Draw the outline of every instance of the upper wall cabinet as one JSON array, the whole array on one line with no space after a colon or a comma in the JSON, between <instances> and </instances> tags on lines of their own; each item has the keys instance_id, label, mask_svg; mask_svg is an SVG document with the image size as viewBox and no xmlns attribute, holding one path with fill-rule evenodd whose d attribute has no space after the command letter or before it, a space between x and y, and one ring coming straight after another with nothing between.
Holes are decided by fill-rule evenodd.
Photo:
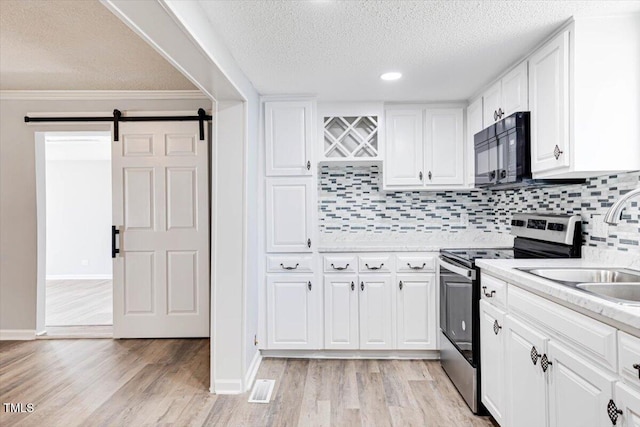
<instances>
[{"instance_id":1,"label":"upper wall cabinet","mask_svg":"<svg viewBox=\"0 0 640 427\"><path fill-rule=\"evenodd\" d=\"M465 182L464 163L463 112L461 108L443 108L403 107L386 110L386 145L383 177L385 190L420 190L454 188L463 186Z\"/></svg>"},{"instance_id":2,"label":"upper wall cabinet","mask_svg":"<svg viewBox=\"0 0 640 427\"><path fill-rule=\"evenodd\" d=\"M517 66L483 93L483 115L484 117L483 128L488 126L518 111L528 111L528 89L527 60Z\"/></svg>"},{"instance_id":3,"label":"upper wall cabinet","mask_svg":"<svg viewBox=\"0 0 640 427\"><path fill-rule=\"evenodd\" d=\"M466 161L466 168L467 182L473 185L475 181L475 152L474 135L484 129L483 120L483 98L481 97L474 101L467 107L466 114L466 132L465 149L467 150Z\"/></svg>"},{"instance_id":4,"label":"upper wall cabinet","mask_svg":"<svg viewBox=\"0 0 640 427\"><path fill-rule=\"evenodd\" d=\"M532 166L534 178L573 178L597 176L609 172L640 169L640 104L639 100L640 76L640 15L581 19L573 22L531 56L529 81L531 122Z\"/></svg>"},{"instance_id":5,"label":"upper wall cabinet","mask_svg":"<svg viewBox=\"0 0 640 427\"><path fill-rule=\"evenodd\" d=\"M299 176L312 175L311 168L312 164L313 116L313 101L270 101L265 103L265 131L266 153L266 176Z\"/></svg>"}]
</instances>

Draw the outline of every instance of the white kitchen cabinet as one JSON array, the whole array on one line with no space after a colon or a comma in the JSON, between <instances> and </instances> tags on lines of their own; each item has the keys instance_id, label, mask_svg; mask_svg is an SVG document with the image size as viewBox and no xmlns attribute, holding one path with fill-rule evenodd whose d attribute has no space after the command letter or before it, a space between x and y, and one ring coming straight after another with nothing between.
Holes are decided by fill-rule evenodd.
<instances>
[{"instance_id":1,"label":"white kitchen cabinet","mask_svg":"<svg viewBox=\"0 0 640 427\"><path fill-rule=\"evenodd\" d=\"M475 183L475 150L474 135L484 129L483 120L483 98L480 97L468 105L466 112L466 143L465 147L466 151L466 169L467 183L472 187Z\"/></svg>"},{"instance_id":2,"label":"white kitchen cabinet","mask_svg":"<svg viewBox=\"0 0 640 427\"><path fill-rule=\"evenodd\" d=\"M505 333L504 324L505 312L484 301L480 301L480 331L481 353L480 357L482 378L481 385L481 401L494 418L500 425L504 425L506 404L505 373L505 343L504 339Z\"/></svg>"},{"instance_id":3,"label":"white kitchen cabinet","mask_svg":"<svg viewBox=\"0 0 640 427\"><path fill-rule=\"evenodd\" d=\"M325 349L358 349L360 344L359 341L359 325L358 304L359 296L361 291L358 287L358 278L357 274L326 274L324 277L324 311L325 345Z\"/></svg>"},{"instance_id":4,"label":"white kitchen cabinet","mask_svg":"<svg viewBox=\"0 0 640 427\"><path fill-rule=\"evenodd\" d=\"M483 94L483 106L484 128L500 120L502 93L502 82L499 80L487 89Z\"/></svg>"},{"instance_id":5,"label":"white kitchen cabinet","mask_svg":"<svg viewBox=\"0 0 640 427\"><path fill-rule=\"evenodd\" d=\"M409 109L405 110L386 110L386 151L384 164L383 177L385 184L390 187L413 187L417 188L423 186L424 172L423 116L423 109Z\"/></svg>"},{"instance_id":6,"label":"white kitchen cabinet","mask_svg":"<svg viewBox=\"0 0 640 427\"><path fill-rule=\"evenodd\" d=\"M313 123L313 103L309 101L267 101L265 105L266 176L311 176Z\"/></svg>"},{"instance_id":7,"label":"white kitchen cabinet","mask_svg":"<svg viewBox=\"0 0 640 427\"><path fill-rule=\"evenodd\" d=\"M527 61L524 61L517 66L488 88L483 94L483 106L484 128L518 111L528 111L528 96Z\"/></svg>"},{"instance_id":8,"label":"white kitchen cabinet","mask_svg":"<svg viewBox=\"0 0 640 427\"><path fill-rule=\"evenodd\" d=\"M396 278L397 312L397 338L396 349L413 349L424 350L437 348L436 295L435 276L431 274L398 274Z\"/></svg>"},{"instance_id":9,"label":"white kitchen cabinet","mask_svg":"<svg viewBox=\"0 0 640 427\"><path fill-rule=\"evenodd\" d=\"M318 303L321 299L322 286L314 282L314 276L310 274L284 274L267 276L267 340L269 349L309 349L318 348L315 333L318 329Z\"/></svg>"},{"instance_id":10,"label":"white kitchen cabinet","mask_svg":"<svg viewBox=\"0 0 640 427\"><path fill-rule=\"evenodd\" d=\"M548 345L548 357L551 363L546 370L549 375L549 427L581 427L590 425L597 426L605 426L610 424L606 409L608 403L612 398L613 390L616 377L584 360L580 356L551 339ZM541 366L546 366L540 361Z\"/></svg>"},{"instance_id":11,"label":"white kitchen cabinet","mask_svg":"<svg viewBox=\"0 0 640 427\"><path fill-rule=\"evenodd\" d=\"M425 113L425 164L426 176L424 180L425 185L464 185L464 148L463 125L463 110L460 108L450 109L427 109Z\"/></svg>"},{"instance_id":12,"label":"white kitchen cabinet","mask_svg":"<svg viewBox=\"0 0 640 427\"><path fill-rule=\"evenodd\" d=\"M511 316L507 315L504 323L506 346L505 358L506 394L506 426L513 427L541 427L547 425L547 391L546 376L540 366L540 360L547 350L547 338L537 331Z\"/></svg>"},{"instance_id":13,"label":"white kitchen cabinet","mask_svg":"<svg viewBox=\"0 0 640 427\"><path fill-rule=\"evenodd\" d=\"M618 416L616 425L623 427L640 427L640 392L639 392L620 382L617 382L615 390L615 398L613 402L615 409L621 410L621 414L616 413ZM610 419L609 423L601 425L611 425L612 423Z\"/></svg>"},{"instance_id":14,"label":"white kitchen cabinet","mask_svg":"<svg viewBox=\"0 0 640 427\"><path fill-rule=\"evenodd\" d=\"M360 342L360 349L375 350L392 349L394 346L393 337L394 321L392 311L394 300L394 295L390 276L385 274L362 274L359 276L360 286L359 308Z\"/></svg>"},{"instance_id":15,"label":"white kitchen cabinet","mask_svg":"<svg viewBox=\"0 0 640 427\"><path fill-rule=\"evenodd\" d=\"M312 243L311 239L313 211L312 201L313 183L312 178L300 178L289 177L285 178L266 178L266 232L267 252L312 252Z\"/></svg>"}]
</instances>

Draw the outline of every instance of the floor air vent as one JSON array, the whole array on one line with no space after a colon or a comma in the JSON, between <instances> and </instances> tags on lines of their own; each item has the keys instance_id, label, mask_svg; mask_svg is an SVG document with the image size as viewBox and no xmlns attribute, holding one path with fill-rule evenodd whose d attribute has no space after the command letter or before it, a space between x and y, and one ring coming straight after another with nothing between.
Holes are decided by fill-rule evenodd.
<instances>
[{"instance_id":1,"label":"floor air vent","mask_svg":"<svg viewBox=\"0 0 640 427\"><path fill-rule=\"evenodd\" d=\"M270 401L273 390L275 384L275 380L271 380L257 379L255 383L250 396L248 402L253 403L269 403Z\"/></svg>"}]
</instances>

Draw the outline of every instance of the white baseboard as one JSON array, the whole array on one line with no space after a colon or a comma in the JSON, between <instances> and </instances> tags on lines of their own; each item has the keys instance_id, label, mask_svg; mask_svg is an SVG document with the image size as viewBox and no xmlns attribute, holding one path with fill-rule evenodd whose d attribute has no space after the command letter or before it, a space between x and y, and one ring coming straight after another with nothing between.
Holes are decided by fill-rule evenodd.
<instances>
[{"instance_id":1,"label":"white baseboard","mask_svg":"<svg viewBox=\"0 0 640 427\"><path fill-rule=\"evenodd\" d=\"M262 360L262 355L257 350L249 366L245 375L244 382L244 392L249 391L253 386L255 380Z\"/></svg>"},{"instance_id":2,"label":"white baseboard","mask_svg":"<svg viewBox=\"0 0 640 427\"><path fill-rule=\"evenodd\" d=\"M261 350L262 358L297 358L320 359L387 359L391 360L395 359L412 360L440 360L440 350L337 350Z\"/></svg>"},{"instance_id":3,"label":"white baseboard","mask_svg":"<svg viewBox=\"0 0 640 427\"><path fill-rule=\"evenodd\" d=\"M92 275L86 274L88 275L47 275L45 280L112 280L113 275L109 274L98 274Z\"/></svg>"},{"instance_id":4,"label":"white baseboard","mask_svg":"<svg viewBox=\"0 0 640 427\"><path fill-rule=\"evenodd\" d=\"M35 340L36 336L36 330L14 330L4 329L0 331L0 341L19 340Z\"/></svg>"},{"instance_id":5,"label":"white baseboard","mask_svg":"<svg viewBox=\"0 0 640 427\"><path fill-rule=\"evenodd\" d=\"M244 392L242 385L242 380L238 379L239 380L215 380L213 390L209 390L213 393L218 394L240 394Z\"/></svg>"}]
</instances>

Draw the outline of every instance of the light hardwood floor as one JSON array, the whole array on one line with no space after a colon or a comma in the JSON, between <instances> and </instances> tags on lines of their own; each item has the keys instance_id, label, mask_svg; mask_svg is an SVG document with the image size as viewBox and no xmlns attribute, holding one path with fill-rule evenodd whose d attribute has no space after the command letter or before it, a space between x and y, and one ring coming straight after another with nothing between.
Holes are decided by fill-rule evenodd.
<instances>
[{"instance_id":1,"label":"light hardwood floor","mask_svg":"<svg viewBox=\"0 0 640 427\"><path fill-rule=\"evenodd\" d=\"M0 425L49 426L193 426L213 425L228 426L462 426L493 426L489 418L473 416L440 367L438 362L412 361L268 359L263 361L257 378L277 379L270 404L247 403L248 395L214 395L209 393L209 340L57 340L18 342L0 342L0 402L34 403L34 413L12 414L0 409Z\"/></svg>"},{"instance_id":2,"label":"light hardwood floor","mask_svg":"<svg viewBox=\"0 0 640 427\"><path fill-rule=\"evenodd\" d=\"M111 325L113 321L113 293L111 280L46 280L46 314L45 321L47 326L70 326L93 325Z\"/></svg>"}]
</instances>

